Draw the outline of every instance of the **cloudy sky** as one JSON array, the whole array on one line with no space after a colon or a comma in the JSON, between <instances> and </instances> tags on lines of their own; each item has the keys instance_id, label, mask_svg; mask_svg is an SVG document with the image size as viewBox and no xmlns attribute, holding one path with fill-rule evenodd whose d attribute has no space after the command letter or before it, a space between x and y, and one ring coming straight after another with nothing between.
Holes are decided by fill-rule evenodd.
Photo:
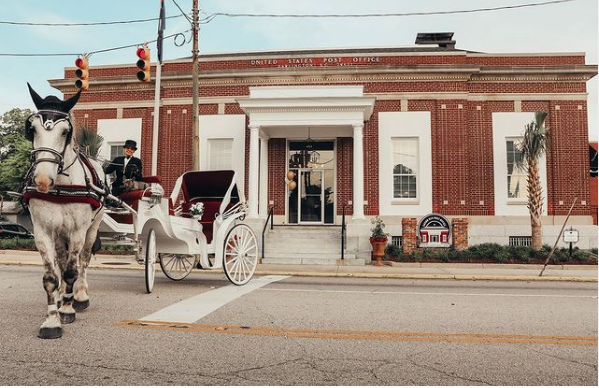
<instances>
[{"instance_id":1,"label":"cloudy sky","mask_svg":"<svg viewBox=\"0 0 599 388\"><path fill-rule=\"evenodd\" d=\"M460 49L492 53L586 52L586 64L598 64L598 0L562 0L558 3L538 5L552 0L231 0L200 0L201 18L210 21L200 26L200 53L209 53L298 48L389 47L412 45L418 32L452 31ZM55 27L38 25L42 23L87 23L143 19L158 17L160 0L63 0L59 1L37 0L0 0L0 69L0 114L15 107L32 107L25 83L29 81L41 95L60 94L48 84L47 79L61 78L65 67L73 66L77 54L133 45L156 39L157 22L118 24L99 26L73 26ZM262 18L210 16L217 13L298 14L326 14L425 13L517 6L530 6L494 11L436 15L364 18ZM90 58L91 66L98 65L136 62L135 47L92 54ZM598 76L587 83L589 95L589 139L598 140ZM190 56L190 36L187 32L187 44L183 37L165 42L164 51L166 60ZM192 0L165 0L167 16L182 15L175 2L186 12L191 12ZM165 36L189 30L189 24L183 16L167 20ZM54 54L47 56L14 56L14 54ZM26 22L32 25L17 25L12 22Z\"/></svg>"}]
</instances>

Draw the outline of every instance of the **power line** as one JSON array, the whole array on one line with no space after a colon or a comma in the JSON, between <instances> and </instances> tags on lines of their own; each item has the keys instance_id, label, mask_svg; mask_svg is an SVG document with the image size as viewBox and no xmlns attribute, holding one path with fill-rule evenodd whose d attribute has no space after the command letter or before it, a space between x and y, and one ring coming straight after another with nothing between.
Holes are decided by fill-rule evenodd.
<instances>
[{"instance_id":1,"label":"power line","mask_svg":"<svg viewBox=\"0 0 599 388\"><path fill-rule=\"evenodd\" d=\"M5 57L40 57L63 56L76 56L82 53L0 53L0 56ZM104 49L87 52L87 55L90 56L94 54L102 53L124 49L126 48L137 47L143 44L145 44L157 42L157 39L155 39L150 41L146 41L142 43L138 43L126 45ZM163 40L187 33L192 30L187 30L182 32L178 32L164 37Z\"/></svg>"},{"instance_id":2,"label":"power line","mask_svg":"<svg viewBox=\"0 0 599 388\"><path fill-rule=\"evenodd\" d=\"M172 0L173 2L180 11L183 16L187 19L190 24L193 24L193 22L191 18L186 14L176 1L177 0Z\"/></svg>"},{"instance_id":3,"label":"power line","mask_svg":"<svg viewBox=\"0 0 599 388\"><path fill-rule=\"evenodd\" d=\"M261 14L239 13L224 13L220 12L214 13L201 20L202 24L207 24L215 18L219 16L232 17L276 18L360 18L383 17L397 17L422 16L459 14L468 13L487 12L512 9L550 5L561 3L571 2L577 0L554 0L538 3L531 3L507 6L463 10L443 11L419 12L397 13L384 13L362 14Z\"/></svg>"},{"instance_id":4,"label":"power line","mask_svg":"<svg viewBox=\"0 0 599 388\"><path fill-rule=\"evenodd\" d=\"M130 24L137 23L150 22L159 20L159 18L150 18L146 19L142 19L119 21L96 22L82 23L48 23L26 22L4 21L0 21L0 24L14 25L23 26L36 26L59 27L89 26L113 25L122 24ZM179 18L186 15L178 15L166 17L166 19L173 18Z\"/></svg>"}]
</instances>

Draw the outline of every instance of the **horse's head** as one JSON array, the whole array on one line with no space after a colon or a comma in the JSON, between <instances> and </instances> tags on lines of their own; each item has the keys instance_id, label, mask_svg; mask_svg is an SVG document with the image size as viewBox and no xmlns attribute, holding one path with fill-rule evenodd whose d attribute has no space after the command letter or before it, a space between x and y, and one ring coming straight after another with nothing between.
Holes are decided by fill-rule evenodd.
<instances>
[{"instance_id":1,"label":"horse's head","mask_svg":"<svg viewBox=\"0 0 599 388\"><path fill-rule=\"evenodd\" d=\"M81 91L64 102L55 96L48 96L42 99L32 88L28 83L30 94L38 112L33 114L25 122L25 135L33 144L32 158L33 168L33 181L38 191L45 193L52 188L56 180L57 174L61 173L64 166L65 153L72 140L73 134L73 129L69 112L78 101Z\"/></svg>"}]
</instances>

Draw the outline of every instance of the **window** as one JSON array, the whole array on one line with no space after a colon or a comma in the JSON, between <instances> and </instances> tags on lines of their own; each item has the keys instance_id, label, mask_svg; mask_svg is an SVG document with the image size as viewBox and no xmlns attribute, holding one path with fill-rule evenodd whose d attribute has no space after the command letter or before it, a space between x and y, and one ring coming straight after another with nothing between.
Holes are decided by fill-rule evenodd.
<instances>
[{"instance_id":1,"label":"window","mask_svg":"<svg viewBox=\"0 0 599 388\"><path fill-rule=\"evenodd\" d=\"M393 148L393 198L403 198L414 199L418 198L418 155L419 139L414 137L407 137L403 138L392 138Z\"/></svg>"},{"instance_id":2,"label":"window","mask_svg":"<svg viewBox=\"0 0 599 388\"><path fill-rule=\"evenodd\" d=\"M528 194L527 189L527 174L526 170L517 166L517 163L521 161L523 156L521 152L518 148L519 139L506 139L507 161L507 181L508 199L526 199Z\"/></svg>"},{"instance_id":3,"label":"window","mask_svg":"<svg viewBox=\"0 0 599 388\"><path fill-rule=\"evenodd\" d=\"M120 156L124 156L124 149L121 143L117 145L111 144L110 147L110 160L112 160L116 157ZM123 143L124 145L124 140Z\"/></svg>"},{"instance_id":4,"label":"window","mask_svg":"<svg viewBox=\"0 0 599 388\"><path fill-rule=\"evenodd\" d=\"M233 139L209 139L208 142L209 151L208 170L229 170L233 169L232 151L233 147Z\"/></svg>"},{"instance_id":5,"label":"window","mask_svg":"<svg viewBox=\"0 0 599 388\"><path fill-rule=\"evenodd\" d=\"M530 236L509 236L509 246L514 247L530 247L532 243L532 237Z\"/></svg>"}]
</instances>

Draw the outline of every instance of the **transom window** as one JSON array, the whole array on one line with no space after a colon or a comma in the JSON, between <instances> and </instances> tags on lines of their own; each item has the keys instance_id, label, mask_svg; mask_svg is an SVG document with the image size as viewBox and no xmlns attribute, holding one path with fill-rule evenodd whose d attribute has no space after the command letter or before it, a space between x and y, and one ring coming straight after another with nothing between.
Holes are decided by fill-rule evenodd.
<instances>
[{"instance_id":1,"label":"transom window","mask_svg":"<svg viewBox=\"0 0 599 388\"><path fill-rule=\"evenodd\" d=\"M419 139L415 137L403 137L399 138L392 138L393 148L393 198L403 198L414 199L418 198L418 178L419 168L418 163L419 157L418 153L419 145Z\"/></svg>"},{"instance_id":2,"label":"transom window","mask_svg":"<svg viewBox=\"0 0 599 388\"><path fill-rule=\"evenodd\" d=\"M523 157L522 153L518 148L521 139L518 138L506 139L507 163L507 181L508 199L526 199L528 194L527 189L527 173L525 169L519 168L517 164L521 161Z\"/></svg>"}]
</instances>

